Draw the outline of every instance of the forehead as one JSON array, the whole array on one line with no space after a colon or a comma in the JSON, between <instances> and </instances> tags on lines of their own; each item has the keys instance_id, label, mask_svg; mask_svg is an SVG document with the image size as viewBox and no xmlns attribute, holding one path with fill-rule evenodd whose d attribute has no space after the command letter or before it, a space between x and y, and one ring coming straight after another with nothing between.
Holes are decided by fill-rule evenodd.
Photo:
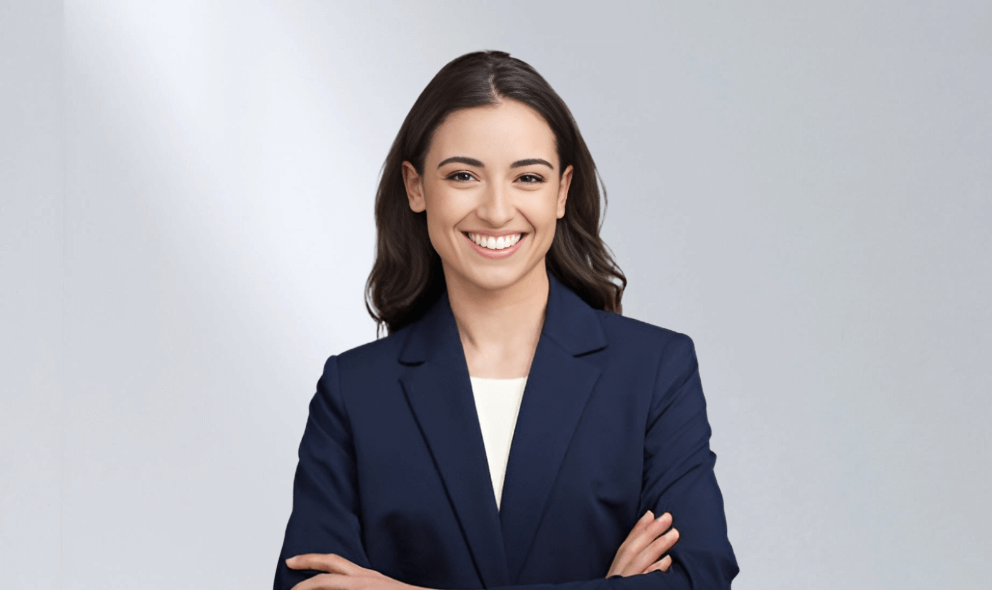
<instances>
[{"instance_id":1,"label":"forehead","mask_svg":"<svg viewBox=\"0 0 992 590\"><path fill-rule=\"evenodd\" d=\"M427 159L434 162L456 155L477 157L484 162L505 160L510 161L528 157L543 157L552 162L556 161L555 140L553 132L537 111L517 101L506 101L497 106L484 106L456 111L450 114L437 130Z\"/></svg>"}]
</instances>

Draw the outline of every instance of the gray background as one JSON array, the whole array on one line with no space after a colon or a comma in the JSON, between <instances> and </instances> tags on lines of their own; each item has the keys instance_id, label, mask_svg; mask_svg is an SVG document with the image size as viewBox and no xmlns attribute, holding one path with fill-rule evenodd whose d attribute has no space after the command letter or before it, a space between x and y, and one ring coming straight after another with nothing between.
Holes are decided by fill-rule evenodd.
<instances>
[{"instance_id":1,"label":"gray background","mask_svg":"<svg viewBox=\"0 0 992 590\"><path fill-rule=\"evenodd\" d=\"M624 314L689 334L696 341L731 538L742 570L735 588L988 588L990 466L992 141L992 4L985 2L648 3L445 3L217 2L0 2L0 358L0 567L6 588L269 588L290 509L296 451L324 359L376 337L361 292L374 255L373 196L381 164L407 110L436 71L457 55L487 47L505 50L537 67L570 106L600 168L610 199L603 234L629 279Z\"/></svg>"}]
</instances>

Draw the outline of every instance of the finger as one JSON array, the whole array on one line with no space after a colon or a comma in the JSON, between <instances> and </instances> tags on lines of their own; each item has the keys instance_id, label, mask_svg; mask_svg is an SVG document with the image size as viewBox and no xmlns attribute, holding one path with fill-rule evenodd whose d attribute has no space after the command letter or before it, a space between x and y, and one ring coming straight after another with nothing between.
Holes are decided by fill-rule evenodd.
<instances>
[{"instance_id":1,"label":"finger","mask_svg":"<svg viewBox=\"0 0 992 590\"><path fill-rule=\"evenodd\" d=\"M637 538L641 533L654 519L654 515L651 510L647 510L642 517L638 519L631 531L619 547L609 571L608 576L614 575L621 572L631 558L631 554L629 548L633 540Z\"/></svg>"},{"instance_id":2,"label":"finger","mask_svg":"<svg viewBox=\"0 0 992 590\"><path fill-rule=\"evenodd\" d=\"M291 590L351 590L360 579L344 575L333 573L326 573L320 574L296 584Z\"/></svg>"},{"instance_id":3,"label":"finger","mask_svg":"<svg viewBox=\"0 0 992 590\"><path fill-rule=\"evenodd\" d=\"M638 520L628 534L621 547L629 546L633 540L637 538L656 518L654 514L651 510L647 510Z\"/></svg>"},{"instance_id":4,"label":"finger","mask_svg":"<svg viewBox=\"0 0 992 590\"><path fill-rule=\"evenodd\" d=\"M645 531L654 530L654 535L650 538L652 539L662 532L666 530L671 526L673 519L671 513L666 512L646 524Z\"/></svg>"},{"instance_id":5,"label":"finger","mask_svg":"<svg viewBox=\"0 0 992 590\"><path fill-rule=\"evenodd\" d=\"M632 531L627 540L628 550L633 557L640 554L650 543L671 526L672 522L672 517L670 513L665 513L660 516L650 521L639 531Z\"/></svg>"},{"instance_id":6,"label":"finger","mask_svg":"<svg viewBox=\"0 0 992 590\"><path fill-rule=\"evenodd\" d=\"M667 572L672 562L671 556L666 556L652 565L642 573L650 573L648 572L659 570L663 572Z\"/></svg>"},{"instance_id":7,"label":"finger","mask_svg":"<svg viewBox=\"0 0 992 590\"><path fill-rule=\"evenodd\" d=\"M673 527L664 534L658 537L643 550L634 560L630 565L639 572L642 571L651 564L659 559L668 552L677 541L679 537L679 531Z\"/></svg>"},{"instance_id":8,"label":"finger","mask_svg":"<svg viewBox=\"0 0 992 590\"><path fill-rule=\"evenodd\" d=\"M650 544L664 531L671 525L672 515L666 512L652 521L640 532L632 531L618 553L618 567L614 569L625 575L632 575L640 573L647 565L660 558L664 551L651 551Z\"/></svg>"},{"instance_id":9,"label":"finger","mask_svg":"<svg viewBox=\"0 0 992 590\"><path fill-rule=\"evenodd\" d=\"M326 554L310 553L292 557L286 560L287 566L293 569L310 569L333 573L349 575L356 575L361 573L364 569L350 561L342 556L335 554Z\"/></svg>"},{"instance_id":10,"label":"finger","mask_svg":"<svg viewBox=\"0 0 992 590\"><path fill-rule=\"evenodd\" d=\"M633 533L629 536L631 541L631 546L640 551L668 529L672 524L672 515L666 512L650 522L637 534Z\"/></svg>"}]
</instances>

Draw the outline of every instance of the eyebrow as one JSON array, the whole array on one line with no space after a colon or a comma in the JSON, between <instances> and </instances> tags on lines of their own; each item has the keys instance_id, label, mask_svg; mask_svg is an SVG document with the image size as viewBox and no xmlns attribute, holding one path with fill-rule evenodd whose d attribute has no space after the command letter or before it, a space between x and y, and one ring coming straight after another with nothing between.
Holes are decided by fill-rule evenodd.
<instances>
[{"instance_id":1,"label":"eyebrow","mask_svg":"<svg viewBox=\"0 0 992 590\"><path fill-rule=\"evenodd\" d=\"M455 156L446 159L439 163L438 168L440 168L446 164L456 162L478 167L484 168L484 164L480 161L476 159L462 156ZM554 170L553 165L543 159L537 158L530 158L513 162L510 166L512 168L538 164L542 164Z\"/></svg>"}]
</instances>

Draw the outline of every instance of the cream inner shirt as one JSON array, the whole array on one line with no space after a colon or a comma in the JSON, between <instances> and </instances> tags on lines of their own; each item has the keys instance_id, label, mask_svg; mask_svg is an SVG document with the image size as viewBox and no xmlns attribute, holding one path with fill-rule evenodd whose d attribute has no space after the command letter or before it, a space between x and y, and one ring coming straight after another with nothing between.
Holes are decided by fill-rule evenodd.
<instances>
[{"instance_id":1,"label":"cream inner shirt","mask_svg":"<svg viewBox=\"0 0 992 590\"><path fill-rule=\"evenodd\" d=\"M498 379L470 377L477 411L493 484L497 506L500 505L501 495L511 442L527 378Z\"/></svg>"}]
</instances>

